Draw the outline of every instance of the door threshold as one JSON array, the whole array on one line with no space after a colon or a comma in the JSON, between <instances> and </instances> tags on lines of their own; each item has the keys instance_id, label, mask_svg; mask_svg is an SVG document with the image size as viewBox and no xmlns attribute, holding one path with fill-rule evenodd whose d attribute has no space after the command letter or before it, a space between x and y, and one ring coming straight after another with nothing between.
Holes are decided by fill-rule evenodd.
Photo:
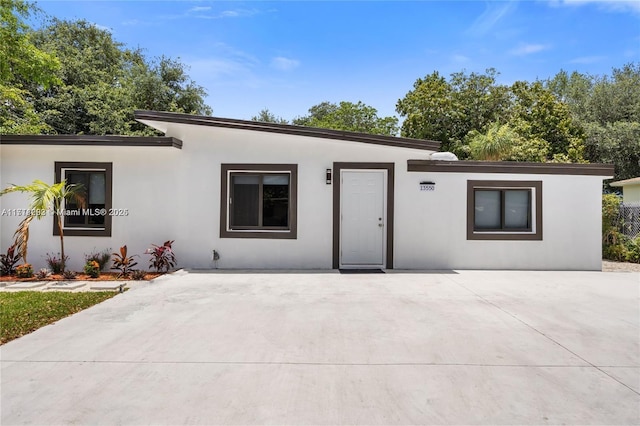
<instances>
[{"instance_id":1,"label":"door threshold","mask_svg":"<svg viewBox=\"0 0 640 426\"><path fill-rule=\"evenodd\" d=\"M379 268L366 268L348 269L344 269L342 268L338 270L342 274L370 274L381 273L385 273L385 271Z\"/></svg>"}]
</instances>

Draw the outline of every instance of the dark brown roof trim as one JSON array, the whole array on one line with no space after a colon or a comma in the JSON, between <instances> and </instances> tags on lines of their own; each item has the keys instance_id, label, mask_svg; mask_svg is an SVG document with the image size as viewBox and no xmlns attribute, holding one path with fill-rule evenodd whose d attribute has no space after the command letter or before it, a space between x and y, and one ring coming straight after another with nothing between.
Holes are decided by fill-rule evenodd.
<instances>
[{"instance_id":1,"label":"dark brown roof trim","mask_svg":"<svg viewBox=\"0 0 640 426\"><path fill-rule=\"evenodd\" d=\"M614 166L609 164L586 164L564 163L538 163L516 162L454 161L416 160L408 160L408 172L415 172L463 173L495 173L518 174L543 174L566 175L613 176L614 172Z\"/></svg>"},{"instance_id":2,"label":"dark brown roof trim","mask_svg":"<svg viewBox=\"0 0 640 426\"><path fill-rule=\"evenodd\" d=\"M282 124L204 116L166 112L137 110L134 114L136 120L146 120L228 128L276 133L332 139L409 148L436 151L440 149L440 142L435 141L369 134L329 129L317 128Z\"/></svg>"},{"instance_id":3,"label":"dark brown roof trim","mask_svg":"<svg viewBox=\"0 0 640 426\"><path fill-rule=\"evenodd\" d=\"M103 136L89 135L0 135L0 144L7 145L60 145L83 146L130 146L153 147L174 147L180 149L182 148L182 141L173 137L143 136L129 136L107 135Z\"/></svg>"}]
</instances>

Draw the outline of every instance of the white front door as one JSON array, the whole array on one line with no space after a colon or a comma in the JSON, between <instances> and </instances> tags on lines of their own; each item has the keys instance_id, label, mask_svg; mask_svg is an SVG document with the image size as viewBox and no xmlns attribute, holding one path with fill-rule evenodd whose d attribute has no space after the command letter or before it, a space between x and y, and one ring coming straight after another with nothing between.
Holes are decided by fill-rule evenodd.
<instances>
[{"instance_id":1,"label":"white front door","mask_svg":"<svg viewBox=\"0 0 640 426\"><path fill-rule=\"evenodd\" d=\"M340 178L341 182L340 201L340 267L378 267L385 268L386 226L386 170L342 170Z\"/></svg>"}]
</instances>

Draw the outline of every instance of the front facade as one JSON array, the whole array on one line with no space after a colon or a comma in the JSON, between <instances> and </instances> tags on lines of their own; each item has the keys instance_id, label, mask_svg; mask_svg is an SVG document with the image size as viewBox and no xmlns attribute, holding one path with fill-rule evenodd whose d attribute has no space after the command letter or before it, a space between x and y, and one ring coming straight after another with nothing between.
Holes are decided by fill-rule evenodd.
<instances>
[{"instance_id":1,"label":"front facade","mask_svg":"<svg viewBox=\"0 0 640 426\"><path fill-rule=\"evenodd\" d=\"M309 269L364 268L399 269L550 269L599 270L601 266L601 180L613 176L612 166L593 165L498 163L429 160L431 154L440 148L436 142L376 136L330 130L138 110L136 119L163 132L167 136L154 138L63 136L3 136L0 140L0 186L28 184L35 179L83 183L87 193L87 211L73 205L66 206L64 232L70 269L81 269L86 253L127 245L131 253L140 254L140 267L146 267L145 248L172 239L181 268ZM31 224L28 261L38 268L45 266L45 254L59 252L59 241L51 214ZM0 197L0 250L6 250L28 204L27 195L11 194ZM82 214L67 215L67 210Z\"/></svg>"}]
</instances>

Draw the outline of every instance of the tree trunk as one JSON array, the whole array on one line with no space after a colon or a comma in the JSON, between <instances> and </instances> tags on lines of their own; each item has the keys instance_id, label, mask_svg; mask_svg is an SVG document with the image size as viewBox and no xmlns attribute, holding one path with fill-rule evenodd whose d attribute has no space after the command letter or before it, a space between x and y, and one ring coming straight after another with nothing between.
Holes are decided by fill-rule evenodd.
<instances>
[{"instance_id":1,"label":"tree trunk","mask_svg":"<svg viewBox=\"0 0 640 426\"><path fill-rule=\"evenodd\" d=\"M61 257L61 261L62 273L64 273L66 269L65 260L64 246L63 235L63 221L60 215L58 215L58 224L60 235Z\"/></svg>"}]
</instances>

